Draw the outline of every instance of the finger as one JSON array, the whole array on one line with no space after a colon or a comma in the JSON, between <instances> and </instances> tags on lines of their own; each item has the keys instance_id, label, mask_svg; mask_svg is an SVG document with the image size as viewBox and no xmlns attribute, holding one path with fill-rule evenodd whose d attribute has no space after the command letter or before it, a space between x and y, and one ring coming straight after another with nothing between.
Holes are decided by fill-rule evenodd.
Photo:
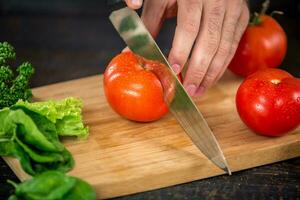
<instances>
[{"instance_id":1,"label":"finger","mask_svg":"<svg viewBox=\"0 0 300 200\"><path fill-rule=\"evenodd\" d=\"M128 7L132 8L133 9L138 9L142 6L143 0L125 0L126 3Z\"/></svg>"},{"instance_id":2,"label":"finger","mask_svg":"<svg viewBox=\"0 0 300 200\"><path fill-rule=\"evenodd\" d=\"M200 31L195 44L187 71L185 76L184 85L190 95L194 96L207 71L212 59L217 51L219 44L221 35L222 25L225 13L225 1L214 0L210 0L205 2L203 9L203 18L202 18Z\"/></svg>"},{"instance_id":3,"label":"finger","mask_svg":"<svg viewBox=\"0 0 300 200\"><path fill-rule=\"evenodd\" d=\"M157 35L161 26L163 19L164 12L167 2L165 1L149 0L144 2L143 10L142 15L141 17L146 27L152 36L155 38ZM126 52L131 50L127 47L123 49L122 52ZM131 0L126 0L128 7L131 2Z\"/></svg>"},{"instance_id":4,"label":"finger","mask_svg":"<svg viewBox=\"0 0 300 200\"><path fill-rule=\"evenodd\" d=\"M232 45L234 39L234 35L236 27L238 25L239 18L241 14L243 6L243 1L245 0L230 0L228 2L223 23L222 28L220 44L218 48L217 52L214 57L195 95L196 96L201 96L208 88L212 86L215 80L221 71L225 68L226 68L225 63L226 58L227 58L230 53Z\"/></svg>"},{"instance_id":5,"label":"finger","mask_svg":"<svg viewBox=\"0 0 300 200\"><path fill-rule=\"evenodd\" d=\"M236 30L235 31L233 40L229 55L227 57L224 64L225 67L219 73L217 77L214 82L216 83L222 76L226 70L236 51L238 47L240 41L244 32L248 25L249 21L249 9L246 3L244 3L243 6L242 12L239 18L238 26L236 26Z\"/></svg>"},{"instance_id":6,"label":"finger","mask_svg":"<svg viewBox=\"0 0 300 200\"><path fill-rule=\"evenodd\" d=\"M173 41L169 56L169 61L173 68L174 72L178 74L182 69L188 58L196 38L198 34L201 19L202 5L202 0L179 0L178 3L177 24Z\"/></svg>"},{"instance_id":7,"label":"finger","mask_svg":"<svg viewBox=\"0 0 300 200\"><path fill-rule=\"evenodd\" d=\"M154 0L149 0L144 2L143 10L142 15L141 17L144 23L151 35L155 38L157 35L161 27L163 21L164 13L166 9L168 1Z\"/></svg>"},{"instance_id":8,"label":"finger","mask_svg":"<svg viewBox=\"0 0 300 200\"><path fill-rule=\"evenodd\" d=\"M171 18L177 16L178 7L177 5L177 1L175 0L170 0L172 1L169 0L168 3L168 4L165 14L164 12L164 16L167 20L167 18Z\"/></svg>"}]
</instances>

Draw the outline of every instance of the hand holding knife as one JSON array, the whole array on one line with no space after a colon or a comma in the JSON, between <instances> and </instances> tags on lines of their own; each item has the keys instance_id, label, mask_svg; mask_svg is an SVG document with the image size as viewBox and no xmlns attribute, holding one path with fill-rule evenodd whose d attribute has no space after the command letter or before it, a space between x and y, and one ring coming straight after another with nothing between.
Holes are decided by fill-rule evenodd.
<instances>
[{"instance_id":1,"label":"hand holding knife","mask_svg":"<svg viewBox=\"0 0 300 200\"><path fill-rule=\"evenodd\" d=\"M115 11L113 11L109 17L115 28L128 46L133 52L150 60L157 61L164 64L158 67L153 69L153 73L155 73L160 80L164 89L165 99L173 115L199 150L217 166L226 172L232 174L222 151L216 139L204 118L191 98L188 94L179 80L165 57L146 28L136 12L124 6L125 4L120 0L113 0L108 3L114 7Z\"/></svg>"}]
</instances>

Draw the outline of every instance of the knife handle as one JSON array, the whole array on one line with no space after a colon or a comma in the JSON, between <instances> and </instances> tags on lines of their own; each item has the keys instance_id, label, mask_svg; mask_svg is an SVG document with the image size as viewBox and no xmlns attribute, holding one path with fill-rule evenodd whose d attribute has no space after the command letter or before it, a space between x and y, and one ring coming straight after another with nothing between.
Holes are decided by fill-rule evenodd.
<instances>
[{"instance_id":1,"label":"knife handle","mask_svg":"<svg viewBox=\"0 0 300 200\"><path fill-rule=\"evenodd\" d=\"M127 6L124 0L106 0L106 2L109 8L110 12L123 8Z\"/></svg>"}]
</instances>

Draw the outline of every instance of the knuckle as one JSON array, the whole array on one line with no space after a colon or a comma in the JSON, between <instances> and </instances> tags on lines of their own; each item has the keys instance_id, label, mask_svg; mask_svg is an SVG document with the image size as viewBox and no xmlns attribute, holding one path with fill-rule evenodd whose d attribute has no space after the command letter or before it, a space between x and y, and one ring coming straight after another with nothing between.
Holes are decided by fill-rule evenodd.
<instances>
[{"instance_id":1,"label":"knuckle","mask_svg":"<svg viewBox=\"0 0 300 200\"><path fill-rule=\"evenodd\" d=\"M202 70L204 74L206 72L208 67L210 63L210 59L207 57L203 59L202 59L198 65L198 69L199 68L204 70Z\"/></svg>"},{"instance_id":2,"label":"knuckle","mask_svg":"<svg viewBox=\"0 0 300 200\"><path fill-rule=\"evenodd\" d=\"M185 23L183 27L185 31L189 34L193 35L197 35L198 33L199 27L199 23L194 19L192 18L190 19Z\"/></svg>"},{"instance_id":3,"label":"knuckle","mask_svg":"<svg viewBox=\"0 0 300 200\"><path fill-rule=\"evenodd\" d=\"M230 49L228 49L222 46L223 47L220 47L217 54L218 54L218 56L224 57L228 54L230 53Z\"/></svg>"},{"instance_id":4,"label":"knuckle","mask_svg":"<svg viewBox=\"0 0 300 200\"><path fill-rule=\"evenodd\" d=\"M219 17L223 16L225 12L225 8L223 4L225 2L222 0L215 0L212 8L210 13L212 16Z\"/></svg>"},{"instance_id":5,"label":"knuckle","mask_svg":"<svg viewBox=\"0 0 300 200\"><path fill-rule=\"evenodd\" d=\"M185 8L185 12L186 14L194 16L196 14L201 12L202 8L202 0L182 0L181 2L182 4L184 10Z\"/></svg>"},{"instance_id":6,"label":"knuckle","mask_svg":"<svg viewBox=\"0 0 300 200\"><path fill-rule=\"evenodd\" d=\"M210 75L214 80L215 78L220 72L224 67L224 65L226 58L220 58L215 60L214 61L209 70L208 71L207 76L208 74L208 78L210 78Z\"/></svg>"},{"instance_id":7,"label":"knuckle","mask_svg":"<svg viewBox=\"0 0 300 200\"><path fill-rule=\"evenodd\" d=\"M224 39L224 40L220 46L218 50L218 54L222 57L223 57L227 56L230 52L232 44L230 44L232 43L228 41Z\"/></svg>"},{"instance_id":8,"label":"knuckle","mask_svg":"<svg viewBox=\"0 0 300 200\"><path fill-rule=\"evenodd\" d=\"M206 71L201 68L197 67L196 68L195 70L192 70L192 77L190 81L190 82L195 83L200 83L203 78L205 75Z\"/></svg>"},{"instance_id":9,"label":"knuckle","mask_svg":"<svg viewBox=\"0 0 300 200\"><path fill-rule=\"evenodd\" d=\"M219 36L210 36L207 42L206 50L209 55L211 55L215 54L215 53L217 50L220 39Z\"/></svg>"},{"instance_id":10,"label":"knuckle","mask_svg":"<svg viewBox=\"0 0 300 200\"><path fill-rule=\"evenodd\" d=\"M209 50L213 51L214 52L218 46L220 39L223 19L223 17L219 16L210 16L208 20L207 28L209 40L208 41L208 46Z\"/></svg>"},{"instance_id":11,"label":"knuckle","mask_svg":"<svg viewBox=\"0 0 300 200\"><path fill-rule=\"evenodd\" d=\"M187 52L182 48L172 48L172 50L170 54L170 59L179 62L179 64L181 64L185 63L186 60L188 56L188 52Z\"/></svg>"},{"instance_id":12,"label":"knuckle","mask_svg":"<svg viewBox=\"0 0 300 200\"><path fill-rule=\"evenodd\" d=\"M189 82L194 83L197 85L199 85L202 81L205 76L205 75L207 71L209 62L208 60L204 58L205 59L197 60L192 61L192 62L189 67L188 72L190 74L191 80L190 78Z\"/></svg>"},{"instance_id":13,"label":"knuckle","mask_svg":"<svg viewBox=\"0 0 300 200\"><path fill-rule=\"evenodd\" d=\"M229 36L233 37L234 31L235 33L236 26L238 22L236 21L230 20L226 25L225 27L224 25L224 34Z\"/></svg>"},{"instance_id":14,"label":"knuckle","mask_svg":"<svg viewBox=\"0 0 300 200\"><path fill-rule=\"evenodd\" d=\"M202 1L200 0L188 0L188 3L189 7L194 8L198 6L198 7L201 6L202 6ZM187 0L183 0L185 1Z\"/></svg>"},{"instance_id":15,"label":"knuckle","mask_svg":"<svg viewBox=\"0 0 300 200\"><path fill-rule=\"evenodd\" d=\"M221 19L219 18L213 17L209 17L208 22L208 31L210 35L216 35L218 31L219 32L221 28Z\"/></svg>"},{"instance_id":16,"label":"knuckle","mask_svg":"<svg viewBox=\"0 0 300 200\"><path fill-rule=\"evenodd\" d=\"M213 83L216 78L216 75L211 73L207 73L205 76L205 77L201 85L205 86L203 87L208 87Z\"/></svg>"}]
</instances>

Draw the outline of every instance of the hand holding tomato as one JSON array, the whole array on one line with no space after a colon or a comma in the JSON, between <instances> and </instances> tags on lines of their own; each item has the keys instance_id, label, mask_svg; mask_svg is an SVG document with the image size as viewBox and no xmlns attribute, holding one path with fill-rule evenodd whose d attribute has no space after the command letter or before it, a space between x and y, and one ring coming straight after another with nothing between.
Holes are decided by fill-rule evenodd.
<instances>
[{"instance_id":1,"label":"hand holding tomato","mask_svg":"<svg viewBox=\"0 0 300 200\"><path fill-rule=\"evenodd\" d=\"M260 134L268 136L279 136L296 128L300 123L300 78L295 78L290 74L282 70L276 69L266 69L257 72L249 76L240 86L237 92L236 99L236 104L239 115L246 125L254 131Z\"/></svg>"},{"instance_id":2,"label":"hand holding tomato","mask_svg":"<svg viewBox=\"0 0 300 200\"><path fill-rule=\"evenodd\" d=\"M111 107L120 115L128 119L141 122L147 122L157 120L163 116L169 111L164 101L163 89L161 83L154 73L149 70L149 66L153 63L129 51L120 54L113 58L106 69L104 76L104 89L106 97Z\"/></svg>"}]
</instances>

